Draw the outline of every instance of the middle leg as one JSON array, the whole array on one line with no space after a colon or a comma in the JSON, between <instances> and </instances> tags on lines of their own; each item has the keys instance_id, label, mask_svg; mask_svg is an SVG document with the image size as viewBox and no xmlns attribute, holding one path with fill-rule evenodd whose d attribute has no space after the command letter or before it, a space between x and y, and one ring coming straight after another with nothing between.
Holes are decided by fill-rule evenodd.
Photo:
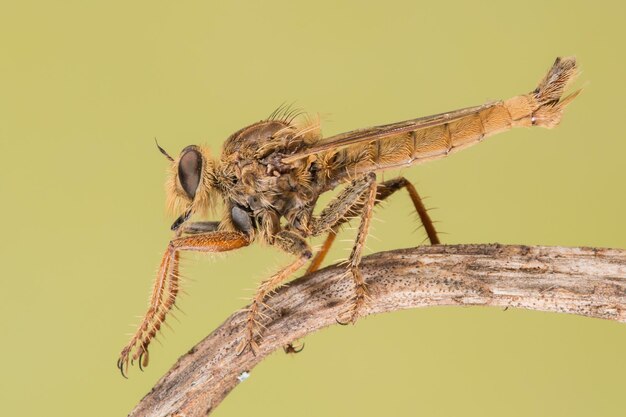
<instances>
[{"instance_id":1,"label":"middle leg","mask_svg":"<svg viewBox=\"0 0 626 417\"><path fill-rule=\"evenodd\" d=\"M378 184L376 192L376 198L375 205L377 205L402 188L406 189L417 213L430 241L431 245L440 244L439 238L433 223L423 202L413 184L404 177L398 177ZM316 254L306 272L307 275L314 272L320 267L335 239L341 225L348 221L349 215L344 215L336 220L329 232L321 248ZM357 200L353 200L353 208L345 210L352 215L356 212L362 210L362 204ZM354 193L345 193L344 199L349 200ZM338 199L343 198L340 195Z\"/></svg>"},{"instance_id":2,"label":"middle leg","mask_svg":"<svg viewBox=\"0 0 626 417\"><path fill-rule=\"evenodd\" d=\"M258 349L258 344L255 340L255 336L260 336L260 328L262 325L259 321L262 316L260 310L264 303L265 298L284 281L307 262L312 256L312 252L306 240L298 234L291 231L284 230L277 233L274 239L273 244L288 253L293 254L299 257L292 263L261 283L247 310L247 314L244 338L241 341L237 347L236 354L240 355L248 346L254 354Z\"/></svg>"}]
</instances>

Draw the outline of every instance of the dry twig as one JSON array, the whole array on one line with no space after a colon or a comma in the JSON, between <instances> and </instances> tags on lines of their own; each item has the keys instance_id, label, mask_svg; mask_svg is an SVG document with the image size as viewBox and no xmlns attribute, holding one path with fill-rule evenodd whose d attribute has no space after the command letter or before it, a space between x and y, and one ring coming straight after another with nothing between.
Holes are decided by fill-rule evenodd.
<instances>
[{"instance_id":1,"label":"dry twig","mask_svg":"<svg viewBox=\"0 0 626 417\"><path fill-rule=\"evenodd\" d=\"M364 315L410 308L446 305L478 305L510 307L575 314L626 322L626 250L613 249L509 246L495 245L458 245L454 246L430 246L380 253L363 258L362 272L369 285L371 299ZM269 316L263 340L256 356L248 351L239 357L234 354L243 330L245 313L237 312L178 361L134 409L130 416L203 416L211 412L238 383L238 377L245 371L249 371L274 350L321 328L334 324L345 302L352 294L352 279L337 280L345 268L334 266L297 280L278 290L268 303L269 308L262 312Z\"/></svg>"}]
</instances>

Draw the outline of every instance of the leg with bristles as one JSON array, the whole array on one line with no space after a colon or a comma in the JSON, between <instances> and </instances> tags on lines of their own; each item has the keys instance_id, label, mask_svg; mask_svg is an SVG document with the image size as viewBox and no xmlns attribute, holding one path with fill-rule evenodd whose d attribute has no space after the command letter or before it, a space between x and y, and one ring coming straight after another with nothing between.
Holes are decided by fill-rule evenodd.
<instances>
[{"instance_id":1,"label":"leg with bristles","mask_svg":"<svg viewBox=\"0 0 626 417\"><path fill-rule=\"evenodd\" d=\"M434 225L422 200L414 186L405 177L399 177L383 182L378 186L376 194L377 203L384 200L398 190L402 188L406 189L412 201L416 211L432 245L437 244L441 244L434 226Z\"/></svg>"},{"instance_id":2,"label":"leg with bristles","mask_svg":"<svg viewBox=\"0 0 626 417\"><path fill-rule=\"evenodd\" d=\"M200 221L198 222L188 222L183 225L180 230L182 234L198 234L218 231L221 222L215 221Z\"/></svg>"},{"instance_id":3,"label":"leg with bristles","mask_svg":"<svg viewBox=\"0 0 626 417\"><path fill-rule=\"evenodd\" d=\"M173 239L169 244L163 256L150 298L149 309L129 342L121 352L117 365L124 376L130 363L138 359L140 367L146 366L148 362L148 346L163 324L167 314L174 305L179 289L178 281L179 257L180 251L217 252L222 252L237 249L249 245L250 241L249 237L243 233L219 231Z\"/></svg>"},{"instance_id":4,"label":"leg with bristles","mask_svg":"<svg viewBox=\"0 0 626 417\"><path fill-rule=\"evenodd\" d=\"M347 322L355 323L359 316L361 310L367 302L368 294L366 283L359 268L366 239L372 219L372 213L376 200L376 191L377 191L375 174L368 174L367 178L369 183L369 189L363 194L364 199L362 204L361 221L355 242L348 261L348 274L352 275L355 286L355 293L347 309L342 313L338 322L342 324L347 324Z\"/></svg>"},{"instance_id":5,"label":"leg with bristles","mask_svg":"<svg viewBox=\"0 0 626 417\"><path fill-rule=\"evenodd\" d=\"M306 271L305 274L309 274L314 272L319 269L319 268L336 237L337 233L333 228L328 234L320 250L316 254ZM289 343L289 344L283 347L285 353L290 354L296 354L301 352L304 347L304 342L300 347L296 348L293 343Z\"/></svg>"},{"instance_id":6,"label":"leg with bristles","mask_svg":"<svg viewBox=\"0 0 626 417\"><path fill-rule=\"evenodd\" d=\"M319 216L312 217L309 226L312 236L316 236L328 232L328 234L320 250L312 261L306 272L308 274L314 272L319 268L336 237L337 232L340 226L351 218L357 215L361 212L363 204L362 200L364 193L370 188L370 180L366 177L361 177L356 179L348 186L332 201L323 209Z\"/></svg>"},{"instance_id":7,"label":"leg with bristles","mask_svg":"<svg viewBox=\"0 0 626 417\"><path fill-rule=\"evenodd\" d=\"M286 252L297 256L297 259L292 263L261 283L247 310L246 324L244 337L239 344L236 351L237 355L242 353L249 346L253 354L258 350L258 344L254 337L260 336L260 328L263 327L260 320L264 317L260 310L265 306L264 301L280 284L288 278L308 261L312 256L312 252L309 245L304 238L295 232L283 230L277 233L274 237L272 244Z\"/></svg>"},{"instance_id":8,"label":"leg with bristles","mask_svg":"<svg viewBox=\"0 0 626 417\"><path fill-rule=\"evenodd\" d=\"M318 270L325 257L333 243L336 237L337 233L334 228L328 233L328 234L321 248L317 253L311 262L311 263L307 269L306 274L312 273Z\"/></svg>"},{"instance_id":9,"label":"leg with bristles","mask_svg":"<svg viewBox=\"0 0 626 417\"><path fill-rule=\"evenodd\" d=\"M363 203L362 197L369 189L371 185L371 180L368 176L355 179L332 201L326 206L318 216L312 217L309 226L309 230L311 231L311 235L316 236L327 232L336 231L337 227L354 217L360 214Z\"/></svg>"},{"instance_id":10,"label":"leg with bristles","mask_svg":"<svg viewBox=\"0 0 626 417\"><path fill-rule=\"evenodd\" d=\"M343 223L347 222L351 215L362 210L363 203L358 197L358 191L363 191L361 180L356 182L357 189L346 192L341 195L323 211L319 218L315 219L313 224L318 227L313 229L315 232L322 227L318 225L327 225L335 221L326 238L321 248L316 254L306 272L308 274L315 272L321 265L331 246L335 240L338 230ZM375 205L377 205L399 190L403 188L407 190L422 224L425 229L431 244L439 244L440 241L433 223L415 187L405 177L398 177L378 184L376 192L376 198ZM330 217L330 220L324 217L325 216ZM329 209L334 206L336 209ZM337 212L342 214L340 217Z\"/></svg>"}]
</instances>

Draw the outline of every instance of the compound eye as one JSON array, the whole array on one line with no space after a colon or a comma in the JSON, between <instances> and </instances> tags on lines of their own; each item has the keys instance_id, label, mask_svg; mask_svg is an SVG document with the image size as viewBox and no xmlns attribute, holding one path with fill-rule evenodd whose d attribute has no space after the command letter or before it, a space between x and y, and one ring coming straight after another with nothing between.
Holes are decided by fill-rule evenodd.
<instances>
[{"instance_id":1,"label":"compound eye","mask_svg":"<svg viewBox=\"0 0 626 417\"><path fill-rule=\"evenodd\" d=\"M178 173L180 183L183 189L190 199L194 198L200 181L202 165L202 157L199 151L195 149L189 149L189 147L184 150L179 162Z\"/></svg>"}]
</instances>

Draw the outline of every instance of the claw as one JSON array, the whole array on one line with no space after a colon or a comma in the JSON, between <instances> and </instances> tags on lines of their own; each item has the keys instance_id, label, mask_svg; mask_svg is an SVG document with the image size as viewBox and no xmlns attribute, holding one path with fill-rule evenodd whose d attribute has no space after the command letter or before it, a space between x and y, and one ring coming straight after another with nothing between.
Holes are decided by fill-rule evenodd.
<instances>
[{"instance_id":1,"label":"claw","mask_svg":"<svg viewBox=\"0 0 626 417\"><path fill-rule=\"evenodd\" d=\"M351 321L346 322L340 321L339 317L338 319L337 317L335 320L337 324L341 325L342 326L346 326L351 323L349 322Z\"/></svg>"},{"instance_id":2,"label":"claw","mask_svg":"<svg viewBox=\"0 0 626 417\"><path fill-rule=\"evenodd\" d=\"M358 312L360 309L358 300L357 296L349 300L350 306L341 312L335 320L337 324L344 326L351 324L355 324L359 316Z\"/></svg>"},{"instance_id":3,"label":"claw","mask_svg":"<svg viewBox=\"0 0 626 417\"><path fill-rule=\"evenodd\" d=\"M120 371L122 376L126 379L128 379L124 371L124 358L120 357L117 362L117 366Z\"/></svg>"},{"instance_id":4,"label":"claw","mask_svg":"<svg viewBox=\"0 0 626 417\"><path fill-rule=\"evenodd\" d=\"M245 339L241 341L240 341L237 347L235 352L236 354L236 356L240 356L243 352L247 344L245 340Z\"/></svg>"},{"instance_id":5,"label":"claw","mask_svg":"<svg viewBox=\"0 0 626 417\"><path fill-rule=\"evenodd\" d=\"M356 267L352 267L346 274L351 274L355 282L355 293L352 298L348 301L349 307L342 311L336 319L337 324L342 325L355 324L360 315L359 313L366 305L370 298L368 289L366 283L362 279L360 271ZM346 317L345 321L341 319Z\"/></svg>"},{"instance_id":6,"label":"claw","mask_svg":"<svg viewBox=\"0 0 626 417\"><path fill-rule=\"evenodd\" d=\"M149 362L149 352L145 345L138 348L138 352L135 353L134 357L130 363L134 364L134 360L137 360L139 369L144 372L144 368L148 366Z\"/></svg>"},{"instance_id":7,"label":"claw","mask_svg":"<svg viewBox=\"0 0 626 417\"><path fill-rule=\"evenodd\" d=\"M250 336L250 339L247 335L238 345L236 351L236 355L239 356L245 351L247 347L250 347L250 349L253 355L256 356L256 352L258 349L258 345Z\"/></svg>"},{"instance_id":8,"label":"claw","mask_svg":"<svg viewBox=\"0 0 626 417\"><path fill-rule=\"evenodd\" d=\"M120 354L120 356L118 359L117 363L117 367L120 371L122 376L127 379L128 379L124 369L128 370L129 355L130 349L127 347L125 347Z\"/></svg>"},{"instance_id":9,"label":"claw","mask_svg":"<svg viewBox=\"0 0 626 417\"><path fill-rule=\"evenodd\" d=\"M304 348L305 344L303 342L302 345L301 344L300 348L295 348L293 344L291 343L287 344L289 345L284 346L284 352L287 354L296 354L301 352Z\"/></svg>"}]
</instances>

